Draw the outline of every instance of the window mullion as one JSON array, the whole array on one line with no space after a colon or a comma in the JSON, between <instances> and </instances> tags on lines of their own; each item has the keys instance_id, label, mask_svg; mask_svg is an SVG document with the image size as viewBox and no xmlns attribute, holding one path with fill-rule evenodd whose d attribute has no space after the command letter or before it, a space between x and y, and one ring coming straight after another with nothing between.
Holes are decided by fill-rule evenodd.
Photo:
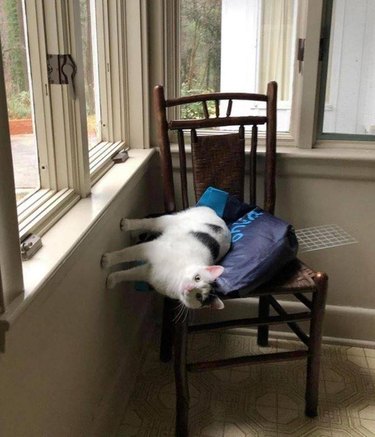
<instances>
[{"instance_id":1,"label":"window mullion","mask_svg":"<svg viewBox=\"0 0 375 437\"><path fill-rule=\"evenodd\" d=\"M103 141L113 142L125 140L127 120L126 119L127 108L126 95L126 77L125 60L126 56L125 47L125 2L117 0L112 1L104 0L97 1L97 23L98 45L98 58L106 60L99 67L99 78L101 86L102 130L102 137Z\"/></svg>"},{"instance_id":2,"label":"window mullion","mask_svg":"<svg viewBox=\"0 0 375 437\"><path fill-rule=\"evenodd\" d=\"M128 140L132 147L145 147L149 142L149 107L148 103L151 97L148 80L148 68L147 55L148 51L147 40L147 25L146 0L137 0L139 1L128 0L126 3L126 23L127 77L128 83L132 85L128 87L128 105L131 111L129 111Z\"/></svg>"},{"instance_id":3,"label":"window mullion","mask_svg":"<svg viewBox=\"0 0 375 437\"><path fill-rule=\"evenodd\" d=\"M301 148L311 148L316 140L316 129L317 85L319 61L319 53L323 0L316 0L313 2L306 0L302 0L299 17L299 28L297 32L297 38L305 38L304 59L301 72L299 72L298 61L295 62L295 84L296 90L292 105L295 109L291 125L291 130L292 134L296 139L297 146Z\"/></svg>"},{"instance_id":4,"label":"window mullion","mask_svg":"<svg viewBox=\"0 0 375 437\"><path fill-rule=\"evenodd\" d=\"M47 54L42 0L24 2L25 15L27 34L27 49L30 61L31 76L42 80L34 80L31 88L32 96L32 101L34 102L33 113L38 150L39 162L40 186L43 189L57 190L56 167L56 163L54 151L54 141L52 129L52 120L51 105L48 84L48 74L46 62Z\"/></svg>"},{"instance_id":5,"label":"window mullion","mask_svg":"<svg viewBox=\"0 0 375 437\"><path fill-rule=\"evenodd\" d=\"M50 84L49 88L52 110L52 119L56 168L57 190L69 187L72 183L71 176L68 170L68 149L67 145L71 143L71 120L69 116L68 93L68 87L65 85L58 85ZM52 55L63 54L69 53L66 38L66 21L64 18L64 4L60 1L56 2L44 2L47 52Z\"/></svg>"},{"instance_id":6,"label":"window mullion","mask_svg":"<svg viewBox=\"0 0 375 437\"><path fill-rule=\"evenodd\" d=\"M78 69L75 79L75 90L76 98L69 101L72 107L73 129L72 134L74 138L72 142L72 167L74 171L74 180L73 187L82 197L86 197L90 192L89 156L88 145L86 109L84 81L84 75L80 12L80 7L79 2L73 1L69 1L69 33L71 40L71 53Z\"/></svg>"},{"instance_id":7,"label":"window mullion","mask_svg":"<svg viewBox=\"0 0 375 437\"><path fill-rule=\"evenodd\" d=\"M107 84L106 75L109 68L107 51L108 53L108 48L106 44L108 32L108 21L106 18L105 0L99 0L95 2L96 8L96 21L97 29L96 27L98 50L98 59L103 60L99 64L98 68L99 78L99 82L101 85L99 88L100 95L101 115L101 125L102 141L109 141L108 113Z\"/></svg>"},{"instance_id":8,"label":"window mullion","mask_svg":"<svg viewBox=\"0 0 375 437\"><path fill-rule=\"evenodd\" d=\"M77 66L77 73L74 79L75 97L73 97L71 85L57 85L51 84L49 88L52 106L52 115L54 130L55 151L57 182L57 190L72 188L83 197L89 193L88 170L88 149L86 133L85 102L83 79L82 57L79 38L79 3L69 0L45 3L46 35L48 54L70 54Z\"/></svg>"},{"instance_id":9,"label":"window mullion","mask_svg":"<svg viewBox=\"0 0 375 437\"><path fill-rule=\"evenodd\" d=\"M124 41L123 36L126 28L125 21L125 8L123 0L118 0L115 2L108 2L111 6L111 18L110 20L111 24L110 45L112 49L111 58L111 78L110 82L112 86L112 93L116 101L115 102L117 110L112 114L114 137L114 141L125 140L126 130L126 122L127 104L125 96L126 96L126 72L125 68L126 50L126 41Z\"/></svg>"}]
</instances>

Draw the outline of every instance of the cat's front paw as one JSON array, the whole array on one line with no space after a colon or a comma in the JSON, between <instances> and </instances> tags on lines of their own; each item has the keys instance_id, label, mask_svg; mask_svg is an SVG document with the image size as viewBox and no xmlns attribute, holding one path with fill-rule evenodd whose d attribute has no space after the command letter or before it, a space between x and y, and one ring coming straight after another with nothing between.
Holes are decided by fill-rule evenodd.
<instances>
[{"instance_id":1,"label":"cat's front paw","mask_svg":"<svg viewBox=\"0 0 375 437\"><path fill-rule=\"evenodd\" d=\"M108 289L112 289L116 286L118 282L117 280L116 273L112 273L108 275L106 281L106 288Z\"/></svg>"},{"instance_id":2,"label":"cat's front paw","mask_svg":"<svg viewBox=\"0 0 375 437\"><path fill-rule=\"evenodd\" d=\"M103 255L101 258L101 266L104 270L105 269L111 266L110 254L108 253L104 254Z\"/></svg>"},{"instance_id":3,"label":"cat's front paw","mask_svg":"<svg viewBox=\"0 0 375 437\"><path fill-rule=\"evenodd\" d=\"M129 228L128 223L128 219L124 218L122 218L120 222L120 227L121 231L125 231L124 232L128 230Z\"/></svg>"}]
</instances>

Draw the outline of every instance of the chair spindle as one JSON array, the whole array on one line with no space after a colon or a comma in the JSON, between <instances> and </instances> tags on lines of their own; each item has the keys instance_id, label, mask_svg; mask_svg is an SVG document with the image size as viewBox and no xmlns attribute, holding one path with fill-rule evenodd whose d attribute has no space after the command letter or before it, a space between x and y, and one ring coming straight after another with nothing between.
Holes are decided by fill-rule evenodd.
<instances>
[{"instance_id":1,"label":"chair spindle","mask_svg":"<svg viewBox=\"0 0 375 437\"><path fill-rule=\"evenodd\" d=\"M204 114L204 116L207 120L209 118L209 114L208 110L207 103L206 101L202 101Z\"/></svg>"},{"instance_id":2,"label":"chair spindle","mask_svg":"<svg viewBox=\"0 0 375 437\"><path fill-rule=\"evenodd\" d=\"M232 106L233 102L231 98L230 100L229 98L228 103L226 114L226 117L229 117L231 114Z\"/></svg>"},{"instance_id":3,"label":"chair spindle","mask_svg":"<svg viewBox=\"0 0 375 437\"><path fill-rule=\"evenodd\" d=\"M219 100L215 100L215 110L216 118L219 118L220 112Z\"/></svg>"},{"instance_id":4,"label":"chair spindle","mask_svg":"<svg viewBox=\"0 0 375 437\"><path fill-rule=\"evenodd\" d=\"M257 150L258 134L258 130L257 125L253 125L252 128L251 144L250 159L250 204L255 206L256 202L256 158Z\"/></svg>"},{"instance_id":5,"label":"chair spindle","mask_svg":"<svg viewBox=\"0 0 375 437\"><path fill-rule=\"evenodd\" d=\"M181 191L182 197L183 209L186 209L188 206L188 193L187 182L186 161L186 157L184 137L184 133L182 129L178 129L178 143L179 151L180 169Z\"/></svg>"}]
</instances>

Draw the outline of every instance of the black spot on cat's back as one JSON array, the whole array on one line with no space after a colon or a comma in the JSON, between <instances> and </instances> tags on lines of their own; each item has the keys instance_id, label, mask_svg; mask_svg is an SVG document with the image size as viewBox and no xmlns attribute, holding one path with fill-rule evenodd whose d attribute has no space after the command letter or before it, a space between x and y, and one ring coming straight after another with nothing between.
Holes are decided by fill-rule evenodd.
<instances>
[{"instance_id":1,"label":"black spot on cat's back","mask_svg":"<svg viewBox=\"0 0 375 437\"><path fill-rule=\"evenodd\" d=\"M189 233L194 236L197 239L205 246L210 250L213 260L215 260L218 258L220 251L220 246L216 239L207 233L203 232L193 232L193 231Z\"/></svg>"},{"instance_id":2,"label":"black spot on cat's back","mask_svg":"<svg viewBox=\"0 0 375 437\"><path fill-rule=\"evenodd\" d=\"M216 233L219 233L223 231L223 228L221 226L213 224L207 223L206 222L206 226L207 226L213 231Z\"/></svg>"}]
</instances>

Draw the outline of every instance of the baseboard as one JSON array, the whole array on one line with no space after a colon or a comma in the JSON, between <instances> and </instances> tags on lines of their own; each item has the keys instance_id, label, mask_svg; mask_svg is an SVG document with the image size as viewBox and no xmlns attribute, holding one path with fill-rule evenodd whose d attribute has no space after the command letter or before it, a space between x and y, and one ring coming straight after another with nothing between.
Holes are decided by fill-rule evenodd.
<instances>
[{"instance_id":1,"label":"baseboard","mask_svg":"<svg viewBox=\"0 0 375 437\"><path fill-rule=\"evenodd\" d=\"M347 344L345 345L368 347L375 347L375 339L374 335L375 329L375 310L357 307L340 306L332 305L327 305L324 318L323 331L324 340L328 343ZM287 310L294 311L298 311L301 307L297 302L285 302L284 305Z\"/></svg>"},{"instance_id":2,"label":"baseboard","mask_svg":"<svg viewBox=\"0 0 375 437\"><path fill-rule=\"evenodd\" d=\"M375 309L370 309L355 307L327 305L324 320L323 329L324 341L328 343L375 348ZM216 313L212 312L205 317L203 313L201 318L201 316L194 317L194 322L198 323L202 323L209 320L209 322L234 318L243 318L256 316L257 311L258 299L254 298L236 299L232 301L227 301L225 310ZM282 301L284 308L289 312L300 311L304 306L298 302ZM274 331L277 336L285 336L285 331L290 332L287 328L283 329L277 329ZM246 331L242 329L237 332ZM292 339L295 334L291 334Z\"/></svg>"},{"instance_id":3,"label":"baseboard","mask_svg":"<svg viewBox=\"0 0 375 437\"><path fill-rule=\"evenodd\" d=\"M98 407L92 423L91 429L88 435L94 437L113 436L120 425L123 415L136 382L136 376L140 367L145 345L149 340L151 335L154 330L154 323L152 317L152 305L149 305L142 318L137 334L127 339L132 341L130 347L131 353L127 354L119 365L118 369L111 382Z\"/></svg>"}]
</instances>

